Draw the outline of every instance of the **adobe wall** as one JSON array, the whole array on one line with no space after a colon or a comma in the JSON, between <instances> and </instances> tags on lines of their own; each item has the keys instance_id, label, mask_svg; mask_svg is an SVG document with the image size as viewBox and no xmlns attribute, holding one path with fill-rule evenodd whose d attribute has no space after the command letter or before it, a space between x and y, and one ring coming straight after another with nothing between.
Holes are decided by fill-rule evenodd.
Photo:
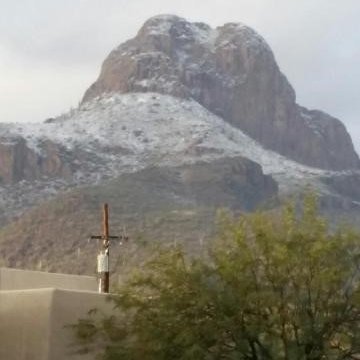
<instances>
[{"instance_id":1,"label":"adobe wall","mask_svg":"<svg viewBox=\"0 0 360 360\"><path fill-rule=\"evenodd\" d=\"M53 293L48 290L34 290L32 291L10 291L0 292L0 359L5 360L48 360L49 348L49 329L50 317Z\"/></svg>"},{"instance_id":2,"label":"adobe wall","mask_svg":"<svg viewBox=\"0 0 360 360\"><path fill-rule=\"evenodd\" d=\"M106 301L106 295L93 292L55 289L40 289L0 291L0 360L6 360L94 360L94 355L72 355L73 349L71 345L74 341L72 332L64 326L74 323L81 317L85 317L90 309L97 308L109 314L113 305Z\"/></svg>"}]
</instances>

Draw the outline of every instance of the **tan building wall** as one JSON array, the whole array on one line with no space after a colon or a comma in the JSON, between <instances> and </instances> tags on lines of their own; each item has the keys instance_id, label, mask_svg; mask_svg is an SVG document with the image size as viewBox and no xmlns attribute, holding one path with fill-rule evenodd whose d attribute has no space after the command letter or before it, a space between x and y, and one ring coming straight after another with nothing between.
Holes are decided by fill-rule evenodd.
<instances>
[{"instance_id":1,"label":"tan building wall","mask_svg":"<svg viewBox=\"0 0 360 360\"><path fill-rule=\"evenodd\" d=\"M113 305L106 301L106 295L91 292L70 290L50 289L13 290L9 291L0 291L0 360L93 360L95 355L72 355L73 349L71 345L74 341L73 332L64 326L75 323L80 318L85 317L90 309L96 308L100 309L106 313L111 311Z\"/></svg>"},{"instance_id":2,"label":"tan building wall","mask_svg":"<svg viewBox=\"0 0 360 360\"><path fill-rule=\"evenodd\" d=\"M73 355L75 348L71 346L75 341L72 331L66 325L75 324L79 318L85 317L90 309L97 308L106 313L112 309L112 304L106 301L106 295L97 293L98 285L95 277L60 274L4 268L0 268L0 360L94 360L94 354L82 355Z\"/></svg>"},{"instance_id":3,"label":"tan building wall","mask_svg":"<svg viewBox=\"0 0 360 360\"><path fill-rule=\"evenodd\" d=\"M53 288L74 290L97 291L98 288L96 277L87 276L73 275L35 271L31 271L8 268L0 268L0 290L19 290L28 289Z\"/></svg>"}]
</instances>

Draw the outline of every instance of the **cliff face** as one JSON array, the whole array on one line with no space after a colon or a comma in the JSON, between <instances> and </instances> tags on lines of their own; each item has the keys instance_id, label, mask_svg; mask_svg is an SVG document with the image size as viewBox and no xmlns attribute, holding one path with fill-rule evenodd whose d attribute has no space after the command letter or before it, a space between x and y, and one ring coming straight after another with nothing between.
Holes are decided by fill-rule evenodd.
<instances>
[{"instance_id":1,"label":"cliff face","mask_svg":"<svg viewBox=\"0 0 360 360\"><path fill-rule=\"evenodd\" d=\"M103 64L99 78L85 93L83 102L110 92L144 92L151 91L181 97L192 98L211 111L242 130L268 148L304 164L325 169L337 170L359 168L359 159L354 150L351 139L342 123L331 116L318 111L310 111L296 104L295 92L280 70L269 47L263 38L251 29L241 24L228 23L214 30L204 23L192 23L175 16L157 16L147 21L135 37L113 50Z\"/></svg>"},{"instance_id":2,"label":"cliff face","mask_svg":"<svg viewBox=\"0 0 360 360\"><path fill-rule=\"evenodd\" d=\"M56 144L46 139L41 145L42 149L42 154L37 153L32 149L28 147L25 139L21 137L17 137L11 141L4 142L0 142L0 183L6 185L15 183L22 180L33 181L46 177L51 178L61 178L66 179L71 176L72 170L70 165L61 154L65 151L60 144Z\"/></svg>"},{"instance_id":3,"label":"cliff face","mask_svg":"<svg viewBox=\"0 0 360 360\"><path fill-rule=\"evenodd\" d=\"M147 170L142 172L149 178L142 178L144 188L149 181L158 187L162 186L165 191L176 193L177 198L187 199L188 204L192 202L198 207L203 207L218 208L225 207L250 211L255 209L266 202L272 201L277 198L278 192L278 186L272 177L264 174L260 165L248 159L241 157L235 157L229 158L225 157L211 162L200 162L196 164L182 166L177 168L171 168Z\"/></svg>"}]
</instances>

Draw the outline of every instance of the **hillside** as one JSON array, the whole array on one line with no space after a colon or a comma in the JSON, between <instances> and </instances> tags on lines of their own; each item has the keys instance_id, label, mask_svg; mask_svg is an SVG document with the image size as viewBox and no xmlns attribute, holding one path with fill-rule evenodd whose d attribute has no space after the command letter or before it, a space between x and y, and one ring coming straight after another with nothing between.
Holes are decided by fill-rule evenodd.
<instances>
[{"instance_id":1,"label":"hillside","mask_svg":"<svg viewBox=\"0 0 360 360\"><path fill-rule=\"evenodd\" d=\"M214 217L218 208L229 207L236 211L248 211L264 205L264 199L269 199L276 204L277 184L270 177L261 175L261 168L256 164L243 158L227 158L220 161L175 167L153 167L130 174L123 175L116 179L97 186L86 187L63 194L27 213L0 231L0 256L7 266L34 268L81 273L92 273L96 251L96 242L88 240L91 234L98 234L101 230L100 204L105 201L110 204L112 233L121 235L126 230L131 236L131 241L120 248L117 243L112 251L114 258L120 257L113 267L117 268L127 262L138 260L146 249L149 241L168 243L177 241L186 243L189 250L198 251L202 240L214 231Z\"/></svg>"}]
</instances>

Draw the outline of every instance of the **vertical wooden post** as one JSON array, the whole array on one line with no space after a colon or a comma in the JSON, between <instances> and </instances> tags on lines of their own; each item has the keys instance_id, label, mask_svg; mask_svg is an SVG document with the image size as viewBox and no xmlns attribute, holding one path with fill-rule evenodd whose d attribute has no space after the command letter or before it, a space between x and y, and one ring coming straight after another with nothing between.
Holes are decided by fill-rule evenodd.
<instances>
[{"instance_id":1,"label":"vertical wooden post","mask_svg":"<svg viewBox=\"0 0 360 360\"><path fill-rule=\"evenodd\" d=\"M109 239L109 214L108 205L106 202L103 206L103 233L104 239Z\"/></svg>"},{"instance_id":2,"label":"vertical wooden post","mask_svg":"<svg viewBox=\"0 0 360 360\"><path fill-rule=\"evenodd\" d=\"M110 274L109 273L109 219L108 204L105 203L103 206L103 256L104 266L101 273L100 274L100 291L103 293L109 293Z\"/></svg>"}]
</instances>

